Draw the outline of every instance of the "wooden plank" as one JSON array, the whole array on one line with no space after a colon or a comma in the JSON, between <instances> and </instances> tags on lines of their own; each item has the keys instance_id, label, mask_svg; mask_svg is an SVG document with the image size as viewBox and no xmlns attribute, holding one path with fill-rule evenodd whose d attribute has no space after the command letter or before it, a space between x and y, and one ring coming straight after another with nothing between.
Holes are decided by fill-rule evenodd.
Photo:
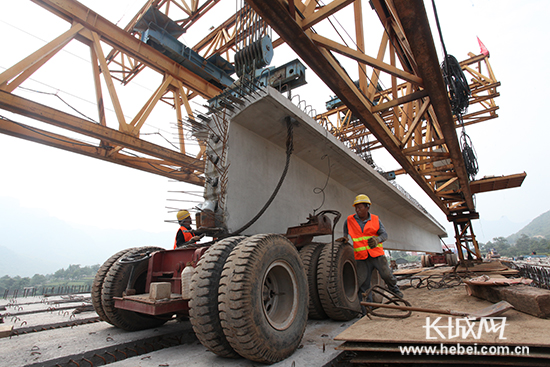
<instances>
[{"instance_id":1,"label":"wooden plank","mask_svg":"<svg viewBox=\"0 0 550 367\"><path fill-rule=\"evenodd\" d=\"M457 272L479 272L498 271L510 269L505 266L499 261L490 261L492 262L473 263L468 266L462 264L457 267Z\"/></svg>"},{"instance_id":2,"label":"wooden plank","mask_svg":"<svg viewBox=\"0 0 550 367\"><path fill-rule=\"evenodd\" d=\"M357 364L364 366L377 365L375 366L398 365L405 365L426 366L430 365L439 366L444 366L450 364L454 366L466 366L470 365L475 366L489 365L498 366L519 366L544 367L548 366L549 353L544 353L538 354L534 357L530 355L517 355L509 356L497 354L493 355L488 353L484 355L478 355L460 354L456 353L456 344L452 350L453 345L449 345L446 351L455 350L455 352L447 352L447 355L419 355L395 353L382 351L374 353L370 352L358 352L349 362L354 365Z\"/></svg>"},{"instance_id":3,"label":"wooden plank","mask_svg":"<svg viewBox=\"0 0 550 367\"><path fill-rule=\"evenodd\" d=\"M482 332L477 339L471 333L464 338L458 337L452 339L446 338L427 339L426 323L429 316L432 324L438 316L416 313L405 319L394 319L372 316L372 319L364 317L334 338L336 340L345 341L375 343L397 343L404 345L411 343L434 344L458 342L462 345L477 343L479 345L508 345L515 346L524 345L532 347L550 347L550 340L547 335L550 327L550 320L537 318L515 310L509 310L501 316L506 317L506 325L503 336L507 339L499 339L499 336L492 333ZM456 287L452 288L428 290L427 288L409 288L403 290L404 298L410 302L413 307L448 309L459 311L472 312L492 305L491 302L474 297L468 297L464 287ZM448 325L448 320L446 316L439 321L440 325ZM448 329L442 332L447 335Z\"/></svg>"},{"instance_id":4,"label":"wooden plank","mask_svg":"<svg viewBox=\"0 0 550 367\"><path fill-rule=\"evenodd\" d=\"M520 284L508 286L487 286L483 285L467 284L466 286L470 295L493 302L497 302L504 300L513 305L516 310L541 318L550 318L550 290L542 289Z\"/></svg>"},{"instance_id":5,"label":"wooden plank","mask_svg":"<svg viewBox=\"0 0 550 367\"><path fill-rule=\"evenodd\" d=\"M13 329L13 325L0 325L0 338L10 337L8 336L10 336Z\"/></svg>"}]
</instances>

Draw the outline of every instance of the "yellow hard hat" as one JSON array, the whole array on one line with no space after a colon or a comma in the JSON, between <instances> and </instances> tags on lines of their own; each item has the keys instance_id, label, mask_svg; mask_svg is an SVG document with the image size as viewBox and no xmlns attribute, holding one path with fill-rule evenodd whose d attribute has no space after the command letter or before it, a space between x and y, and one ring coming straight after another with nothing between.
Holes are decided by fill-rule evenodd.
<instances>
[{"instance_id":1,"label":"yellow hard hat","mask_svg":"<svg viewBox=\"0 0 550 367\"><path fill-rule=\"evenodd\" d=\"M360 203L371 204L370 198L366 195L364 194L361 194L357 195L353 204L353 206L354 206Z\"/></svg>"},{"instance_id":2,"label":"yellow hard hat","mask_svg":"<svg viewBox=\"0 0 550 367\"><path fill-rule=\"evenodd\" d=\"M190 215L189 211L185 210L180 210L177 214L177 220L180 221L189 217L190 217Z\"/></svg>"}]
</instances>

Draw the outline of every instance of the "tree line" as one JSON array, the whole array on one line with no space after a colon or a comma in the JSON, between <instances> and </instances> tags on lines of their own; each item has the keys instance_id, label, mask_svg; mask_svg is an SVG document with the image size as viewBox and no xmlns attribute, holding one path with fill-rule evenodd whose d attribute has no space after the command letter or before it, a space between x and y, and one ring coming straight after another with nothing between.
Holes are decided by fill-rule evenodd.
<instances>
[{"instance_id":1,"label":"tree line","mask_svg":"<svg viewBox=\"0 0 550 367\"><path fill-rule=\"evenodd\" d=\"M2 293L6 290L23 289L27 287L33 287L38 288L53 285L67 285L71 282L77 282L84 285L91 285L96 273L100 266L99 264L90 266L71 265L66 269L63 268L58 270L54 273L45 275L37 274L31 277L22 277L18 276L12 277L6 275L0 278L0 293Z\"/></svg>"},{"instance_id":2,"label":"tree line","mask_svg":"<svg viewBox=\"0 0 550 367\"><path fill-rule=\"evenodd\" d=\"M37 288L54 285L67 285L76 282L83 285L91 285L94 277L100 266L99 264L82 267L78 265L70 265L67 269L62 268L51 274L44 275L36 274L31 277L22 277L18 276L12 277L6 275L0 278L0 294L6 290L23 289L27 287L33 287ZM512 257L527 256L535 253L539 255L550 255L550 240L544 237L532 237L522 234L518 240L511 245L505 237L496 237L484 244L480 242L480 248L483 254L487 253L492 249L496 250L501 256ZM418 261L418 256L402 254L399 252L392 252L395 258L404 258L411 262Z\"/></svg>"},{"instance_id":3,"label":"tree line","mask_svg":"<svg viewBox=\"0 0 550 367\"><path fill-rule=\"evenodd\" d=\"M514 244L510 244L506 238L502 237L497 237L485 244L480 244L481 253L486 253L493 249L495 249L501 256L512 257L527 256L533 254L542 255L546 255L550 254L550 240L544 237L529 237L523 233L516 241Z\"/></svg>"}]
</instances>

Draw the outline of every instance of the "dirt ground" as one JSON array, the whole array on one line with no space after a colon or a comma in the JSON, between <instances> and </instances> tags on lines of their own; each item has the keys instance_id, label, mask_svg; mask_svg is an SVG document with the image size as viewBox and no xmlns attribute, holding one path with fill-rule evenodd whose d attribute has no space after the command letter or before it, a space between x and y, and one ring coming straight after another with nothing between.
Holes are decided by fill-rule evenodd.
<instances>
[{"instance_id":1,"label":"dirt ground","mask_svg":"<svg viewBox=\"0 0 550 367\"><path fill-rule=\"evenodd\" d=\"M483 331L479 333L481 337L477 339L470 335L464 339L458 337L451 340L445 339L433 332L429 335L438 337L432 340L427 340L427 323L432 325L439 316L443 318L435 325L444 326L448 325L448 315L442 315L419 312L413 312L411 316L403 319L387 318L371 316L371 319L364 317L336 337L336 340L362 342L397 342L420 343L461 342L468 343L539 346L550 347L550 320L538 318L512 309L505 312L498 317L505 317L505 324L503 334ZM468 295L463 284L450 288L433 289L408 287L409 281L399 281L406 300L410 302L412 307L470 312L476 311L492 305L491 302ZM448 336L446 327L441 328L443 335ZM456 319L461 317L453 316L453 325L456 325ZM390 310L383 310L384 313L396 313ZM477 330L478 324L472 328ZM506 339L499 339L502 335Z\"/></svg>"}]
</instances>

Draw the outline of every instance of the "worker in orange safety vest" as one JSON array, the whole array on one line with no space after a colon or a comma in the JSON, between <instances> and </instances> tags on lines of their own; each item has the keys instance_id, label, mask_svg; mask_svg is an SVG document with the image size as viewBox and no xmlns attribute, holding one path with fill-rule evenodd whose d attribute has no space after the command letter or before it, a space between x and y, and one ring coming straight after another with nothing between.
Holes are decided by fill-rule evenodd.
<instances>
[{"instance_id":1,"label":"worker in orange safety vest","mask_svg":"<svg viewBox=\"0 0 550 367\"><path fill-rule=\"evenodd\" d=\"M400 297L404 297L397 285L397 281L390 268L383 249L382 243L387 240L388 235L383 225L378 216L370 213L369 211L371 203L370 198L366 195L360 194L356 196L353 204L356 213L348 216L344 224L344 238L351 238L354 249L354 253L357 265L358 279L360 285L359 292L359 298L363 301L363 294L371 288L371 278L373 269L377 269L381 277L385 282L390 290L395 293ZM372 301L370 293L367 298L368 303ZM363 315L366 309L362 306Z\"/></svg>"},{"instance_id":2,"label":"worker in orange safety vest","mask_svg":"<svg viewBox=\"0 0 550 367\"><path fill-rule=\"evenodd\" d=\"M180 210L177 214L177 218L179 225L180 223L180 228L178 229L174 243L174 249L175 249L192 240L197 240L201 238L195 234L191 227L192 222L191 217L189 211L185 210Z\"/></svg>"}]
</instances>

